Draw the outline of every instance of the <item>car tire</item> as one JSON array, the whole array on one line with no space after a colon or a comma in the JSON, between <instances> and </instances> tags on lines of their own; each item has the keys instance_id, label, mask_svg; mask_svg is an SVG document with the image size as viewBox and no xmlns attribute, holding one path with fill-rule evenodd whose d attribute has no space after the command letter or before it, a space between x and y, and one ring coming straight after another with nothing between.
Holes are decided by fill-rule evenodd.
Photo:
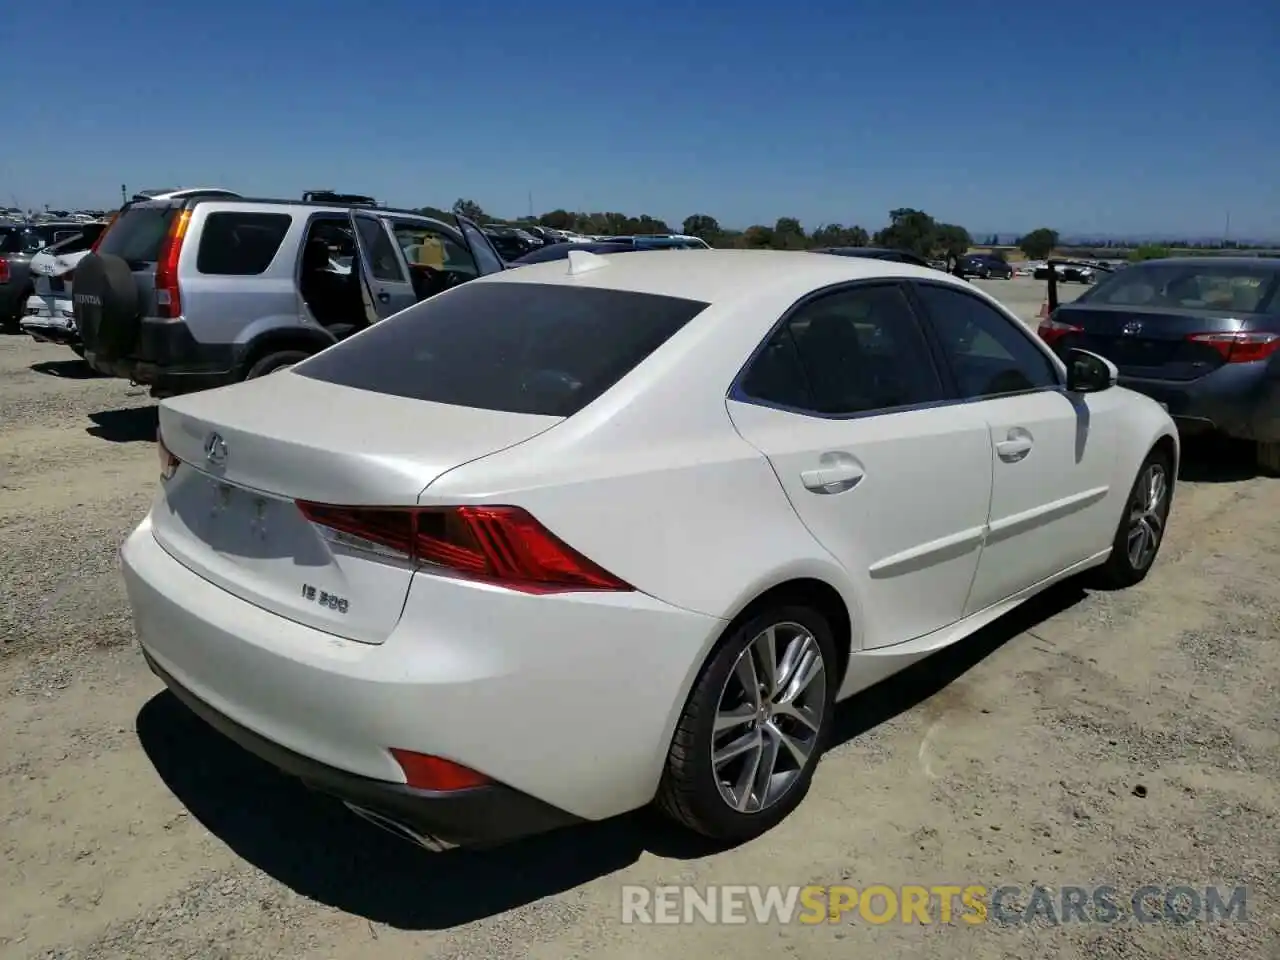
<instances>
[{"instance_id":1,"label":"car tire","mask_svg":"<svg viewBox=\"0 0 1280 960\"><path fill-rule=\"evenodd\" d=\"M1113 541L1111 554L1106 563L1096 570L1096 584L1105 589L1123 589L1140 583L1148 575L1163 542L1171 505L1174 482L1171 457L1164 450L1153 450L1142 463L1126 501L1123 513Z\"/></svg>"},{"instance_id":2,"label":"car tire","mask_svg":"<svg viewBox=\"0 0 1280 960\"><path fill-rule=\"evenodd\" d=\"M781 604L759 611L731 628L705 664L694 685L676 727L656 799L660 809L685 828L718 841L740 843L763 834L789 815L804 799L830 732L838 674L834 633L826 618L808 606ZM775 667L772 682L763 666L771 656ZM817 667L799 691L800 679ZM754 681L758 685L747 697L745 688ZM768 762L772 775L759 775Z\"/></svg>"},{"instance_id":3,"label":"car tire","mask_svg":"<svg viewBox=\"0 0 1280 960\"><path fill-rule=\"evenodd\" d=\"M286 350L266 354L254 362L245 373L244 379L249 380L258 378L288 368L312 355L304 351L292 350Z\"/></svg>"},{"instance_id":4,"label":"car tire","mask_svg":"<svg viewBox=\"0 0 1280 960\"><path fill-rule=\"evenodd\" d=\"M1260 471L1273 476L1280 476L1280 442L1273 441L1269 442L1260 441L1256 445L1256 461Z\"/></svg>"}]
</instances>

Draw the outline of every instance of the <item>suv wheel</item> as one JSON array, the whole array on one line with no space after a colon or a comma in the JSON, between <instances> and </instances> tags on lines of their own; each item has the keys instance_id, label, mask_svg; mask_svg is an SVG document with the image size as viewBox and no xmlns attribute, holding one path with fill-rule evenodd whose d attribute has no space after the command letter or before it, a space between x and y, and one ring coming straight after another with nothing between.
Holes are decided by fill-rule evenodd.
<instances>
[{"instance_id":1,"label":"suv wheel","mask_svg":"<svg viewBox=\"0 0 1280 960\"><path fill-rule=\"evenodd\" d=\"M295 350L285 350L267 354L253 363L246 372L244 379L248 380L258 378L288 368L310 356L308 352Z\"/></svg>"}]
</instances>

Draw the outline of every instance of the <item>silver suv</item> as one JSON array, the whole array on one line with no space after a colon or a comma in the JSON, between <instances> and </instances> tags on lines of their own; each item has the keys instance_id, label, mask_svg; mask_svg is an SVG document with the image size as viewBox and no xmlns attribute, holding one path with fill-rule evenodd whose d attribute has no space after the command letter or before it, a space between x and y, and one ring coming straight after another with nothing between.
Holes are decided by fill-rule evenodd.
<instances>
[{"instance_id":1,"label":"silver suv","mask_svg":"<svg viewBox=\"0 0 1280 960\"><path fill-rule=\"evenodd\" d=\"M478 227L463 217L454 225L413 213L349 202L315 202L202 196L145 199L128 204L77 267L73 295L73 313L84 343L85 359L100 372L149 386L154 397L171 396L254 378L287 367L423 299L478 276L504 269L504 263Z\"/></svg>"}]
</instances>

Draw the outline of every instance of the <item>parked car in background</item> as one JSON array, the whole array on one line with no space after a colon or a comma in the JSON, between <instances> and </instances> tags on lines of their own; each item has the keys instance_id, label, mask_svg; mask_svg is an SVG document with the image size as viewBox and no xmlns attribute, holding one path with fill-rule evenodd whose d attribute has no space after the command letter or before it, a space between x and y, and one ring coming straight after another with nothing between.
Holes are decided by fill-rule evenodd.
<instances>
[{"instance_id":1,"label":"parked car in background","mask_svg":"<svg viewBox=\"0 0 1280 960\"><path fill-rule=\"evenodd\" d=\"M865 247L826 247L824 248L814 248L811 252L830 254L838 256L866 258L884 260L901 263L906 263L933 269L933 263L910 252L887 248Z\"/></svg>"},{"instance_id":2,"label":"parked car in background","mask_svg":"<svg viewBox=\"0 0 1280 960\"><path fill-rule=\"evenodd\" d=\"M1058 304L1055 284L1050 283L1050 315L1039 327L1039 335L1062 356L1079 347L1108 358L1118 368L1122 385L1149 396L1165 406L1183 431L1211 430L1257 443L1258 463L1267 471L1280 474L1280 260L1237 257L1183 257L1140 262L1109 275L1071 302Z\"/></svg>"},{"instance_id":3,"label":"parked car in background","mask_svg":"<svg viewBox=\"0 0 1280 960\"><path fill-rule=\"evenodd\" d=\"M632 246L638 249L709 249L709 245L699 238L690 236L678 235L618 235L599 238L599 242Z\"/></svg>"},{"instance_id":4,"label":"parked car in background","mask_svg":"<svg viewBox=\"0 0 1280 960\"><path fill-rule=\"evenodd\" d=\"M490 224L481 228L485 236L506 262L511 262L542 246L542 242L522 230L503 225Z\"/></svg>"},{"instance_id":5,"label":"parked car in background","mask_svg":"<svg viewBox=\"0 0 1280 960\"><path fill-rule=\"evenodd\" d=\"M29 267L33 291L27 302L20 327L36 340L59 343L68 346L79 355L83 355L83 347L74 319L72 286L75 267L83 259L106 228L106 221L82 223L80 233L50 246L31 257Z\"/></svg>"},{"instance_id":6,"label":"parked car in background","mask_svg":"<svg viewBox=\"0 0 1280 960\"><path fill-rule=\"evenodd\" d=\"M30 270L30 259L39 251L55 243L78 236L84 224L75 221L59 220L48 220L40 223L0 224L0 326L11 331L18 331L28 300L34 291Z\"/></svg>"},{"instance_id":7,"label":"parked car in background","mask_svg":"<svg viewBox=\"0 0 1280 960\"><path fill-rule=\"evenodd\" d=\"M1053 260L1035 268L1033 275L1035 279L1048 280L1052 272L1055 279L1060 282L1075 282L1091 284L1096 281L1101 269L1095 264L1083 261L1069 260Z\"/></svg>"},{"instance_id":8,"label":"parked car in background","mask_svg":"<svg viewBox=\"0 0 1280 960\"><path fill-rule=\"evenodd\" d=\"M478 228L463 217L451 225L411 212L332 202L216 198L204 196L140 201L127 206L103 233L97 247L76 266L73 303L87 361L98 371L150 386L153 396L170 396L266 375L305 358L382 319L435 294L506 266ZM350 265L342 273L337 265L347 258Z\"/></svg>"},{"instance_id":9,"label":"parked car in background","mask_svg":"<svg viewBox=\"0 0 1280 960\"><path fill-rule=\"evenodd\" d=\"M599 254L634 252L645 249L632 244L597 242L562 242L547 245L526 254L509 264L514 267L526 266L531 264L566 259L572 251L583 251Z\"/></svg>"},{"instance_id":10,"label":"parked car in background","mask_svg":"<svg viewBox=\"0 0 1280 960\"><path fill-rule=\"evenodd\" d=\"M956 270L956 275L964 278L973 277L984 279L1012 279L1014 272L1013 268L1003 259L992 255L976 254L970 254L959 258Z\"/></svg>"},{"instance_id":11,"label":"parked car in background","mask_svg":"<svg viewBox=\"0 0 1280 960\"><path fill-rule=\"evenodd\" d=\"M573 274L554 262L493 274L420 304L274 377L160 403L158 497L120 550L125 582L145 660L179 700L234 741L402 837L432 847L499 842L656 804L686 829L724 841L744 841L776 826L802 802L832 731L835 704L977 631L1052 584L1083 571L1116 588L1145 578L1162 544L1180 452L1170 417L1148 398L1114 387L1115 367L1080 351L1066 365L995 300L952 276L900 263L772 251L709 251L693 255L577 256Z\"/></svg>"}]
</instances>

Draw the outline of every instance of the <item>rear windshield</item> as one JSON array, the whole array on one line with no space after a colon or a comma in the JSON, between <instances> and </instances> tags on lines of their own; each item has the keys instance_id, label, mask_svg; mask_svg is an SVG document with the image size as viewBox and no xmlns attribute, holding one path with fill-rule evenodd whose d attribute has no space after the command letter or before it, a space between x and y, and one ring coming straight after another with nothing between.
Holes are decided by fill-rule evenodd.
<instances>
[{"instance_id":1,"label":"rear windshield","mask_svg":"<svg viewBox=\"0 0 1280 960\"><path fill-rule=\"evenodd\" d=\"M294 372L318 380L394 396L504 412L569 417L603 394L708 305L702 302L642 293L547 284L475 281L423 302L375 325L367 332L294 367Z\"/></svg>"},{"instance_id":2,"label":"rear windshield","mask_svg":"<svg viewBox=\"0 0 1280 960\"><path fill-rule=\"evenodd\" d=\"M1179 264L1175 262L1152 262L1133 266L1108 276L1077 299L1079 303L1164 309L1198 309L1239 313L1258 313L1269 308L1280 273L1276 268L1258 265Z\"/></svg>"},{"instance_id":3,"label":"rear windshield","mask_svg":"<svg viewBox=\"0 0 1280 960\"><path fill-rule=\"evenodd\" d=\"M23 251L24 246L22 233L16 229L0 229L0 254L11 253L19 253Z\"/></svg>"},{"instance_id":4,"label":"rear windshield","mask_svg":"<svg viewBox=\"0 0 1280 960\"><path fill-rule=\"evenodd\" d=\"M163 204L145 204L130 207L119 216L106 232L98 249L97 254L117 256L134 265L158 262L160 249L169 226L179 209L177 205Z\"/></svg>"}]
</instances>

